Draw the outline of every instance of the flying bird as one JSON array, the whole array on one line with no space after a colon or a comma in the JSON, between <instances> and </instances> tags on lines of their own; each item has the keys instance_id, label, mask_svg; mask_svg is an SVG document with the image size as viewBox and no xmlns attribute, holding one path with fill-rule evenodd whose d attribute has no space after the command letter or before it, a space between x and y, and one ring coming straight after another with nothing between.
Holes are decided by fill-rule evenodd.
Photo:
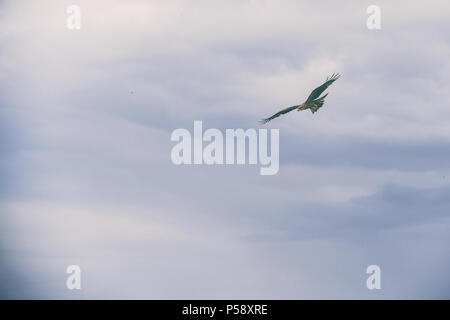
<instances>
[{"instance_id":1,"label":"flying bird","mask_svg":"<svg viewBox=\"0 0 450 320\"><path fill-rule=\"evenodd\" d=\"M313 114L320 108L323 106L326 97L328 93L319 98L319 96L335 81L340 78L340 74L333 74L332 76L327 78L325 82L320 86L316 88L312 91L307 99L304 103L286 108L271 116L271 117L260 120L261 123L264 124L282 115L292 111L296 109L299 111L303 110L310 109Z\"/></svg>"}]
</instances>

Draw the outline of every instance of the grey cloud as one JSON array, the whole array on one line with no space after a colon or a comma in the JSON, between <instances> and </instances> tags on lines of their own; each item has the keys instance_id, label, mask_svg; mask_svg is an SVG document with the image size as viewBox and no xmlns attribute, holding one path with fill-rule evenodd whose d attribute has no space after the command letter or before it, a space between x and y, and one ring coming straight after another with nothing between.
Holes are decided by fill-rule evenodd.
<instances>
[{"instance_id":1,"label":"grey cloud","mask_svg":"<svg viewBox=\"0 0 450 320\"><path fill-rule=\"evenodd\" d=\"M326 140L322 138L313 136L309 134L305 134L300 144L297 139L292 137L286 137L281 147L283 157L280 159L285 163L308 164L322 166L345 167L360 167L374 169L393 169L403 171L441 171L443 178L448 171L450 163L449 143L446 141L424 142L409 142L401 143L390 141L376 141L367 139L363 140L357 137L345 137L342 139L331 138Z\"/></svg>"},{"instance_id":2,"label":"grey cloud","mask_svg":"<svg viewBox=\"0 0 450 320\"><path fill-rule=\"evenodd\" d=\"M425 8L420 2L379 2L383 10L383 30L373 32L365 29L365 4L358 2L263 2L192 3L80 1L86 19L79 33L64 30L65 7L56 1L25 5L11 1L1 3L5 18L0 21L1 50L0 97L1 185L1 291L5 298L100 298L104 297L171 298L412 298L447 297L448 237L448 129L448 63L447 0ZM261 117L302 99L331 72L340 71L344 75L331 90L324 109L319 114L295 113L270 124L267 128L280 128L280 173L274 177L260 177L256 166L231 167L175 166L170 162L170 132L179 127L192 129L193 120L203 120L204 128L254 128ZM89 285L78 296L64 289L65 267L75 261L85 268ZM364 289L366 265L379 262L386 277L384 291L376 294Z\"/></svg>"},{"instance_id":3,"label":"grey cloud","mask_svg":"<svg viewBox=\"0 0 450 320\"><path fill-rule=\"evenodd\" d=\"M350 203L329 205L307 205L300 203L296 206L279 207L279 214L275 220L273 216L261 218L265 223L255 222L256 224L271 225L273 233L268 232L267 236L274 239L279 238L297 239L320 238L345 239L352 241L359 241L363 239L377 239L387 233L395 233L402 229L423 224L440 223L446 225L450 223L448 215L450 207L449 187L431 188L417 188L401 186L393 184L383 185L377 192L369 196L354 198ZM447 238L446 234L441 233L440 236Z\"/></svg>"}]
</instances>

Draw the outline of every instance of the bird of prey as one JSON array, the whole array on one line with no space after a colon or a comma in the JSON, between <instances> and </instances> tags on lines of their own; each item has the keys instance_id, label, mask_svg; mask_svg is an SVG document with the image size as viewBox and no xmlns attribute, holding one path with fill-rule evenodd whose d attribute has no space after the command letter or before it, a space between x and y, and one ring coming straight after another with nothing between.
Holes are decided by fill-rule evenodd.
<instances>
[{"instance_id":1,"label":"bird of prey","mask_svg":"<svg viewBox=\"0 0 450 320\"><path fill-rule=\"evenodd\" d=\"M261 123L264 124L282 115L292 111L296 109L299 111L303 110L310 109L313 114L320 108L323 106L326 97L328 93L319 98L319 96L333 83L341 76L338 74L333 74L332 76L327 78L325 82L320 86L316 88L312 91L307 99L304 103L286 108L271 116L271 117L260 120Z\"/></svg>"}]
</instances>

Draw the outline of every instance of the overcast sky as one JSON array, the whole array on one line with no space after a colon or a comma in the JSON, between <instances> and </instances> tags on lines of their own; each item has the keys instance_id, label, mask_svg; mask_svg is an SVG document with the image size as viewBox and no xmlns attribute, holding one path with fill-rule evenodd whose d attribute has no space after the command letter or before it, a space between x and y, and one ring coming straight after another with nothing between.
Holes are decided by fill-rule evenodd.
<instances>
[{"instance_id":1,"label":"overcast sky","mask_svg":"<svg viewBox=\"0 0 450 320\"><path fill-rule=\"evenodd\" d=\"M169 1L0 1L0 298L186 298L254 298L289 299L312 298L450 298L450 82L450 4L447 0L413 1ZM193 120L203 120L203 128L260 128L257 121L285 107L303 102L311 90L335 71L343 76L330 87L325 106L317 112L292 112L265 125L280 130L280 171L275 176L259 176L259 166L175 166L170 159L172 131L180 127L193 131ZM82 291L66 289L66 267L75 264L82 269ZM381 266L382 290L366 289L366 267L373 264ZM66 7L74 3L81 7L81 30L66 29ZM366 28L367 7L373 3L381 7L381 31Z\"/></svg>"}]
</instances>

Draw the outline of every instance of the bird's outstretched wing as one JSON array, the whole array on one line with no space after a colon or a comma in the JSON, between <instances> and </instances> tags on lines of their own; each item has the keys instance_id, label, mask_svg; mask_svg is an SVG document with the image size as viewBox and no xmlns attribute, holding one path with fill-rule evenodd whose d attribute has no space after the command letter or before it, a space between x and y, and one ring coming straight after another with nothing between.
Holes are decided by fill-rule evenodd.
<instances>
[{"instance_id":1,"label":"bird's outstretched wing","mask_svg":"<svg viewBox=\"0 0 450 320\"><path fill-rule=\"evenodd\" d=\"M268 118L263 119L259 121L260 123L264 124L278 117L283 114L285 114L294 110L299 107L299 105L295 105L297 106L294 106L283 109L277 113Z\"/></svg>"},{"instance_id":2,"label":"bird's outstretched wing","mask_svg":"<svg viewBox=\"0 0 450 320\"><path fill-rule=\"evenodd\" d=\"M330 77L326 79L325 83L313 90L307 99L306 102L307 103L311 102L319 97L330 85L340 77L340 74L336 73L338 74L334 74Z\"/></svg>"},{"instance_id":3,"label":"bird's outstretched wing","mask_svg":"<svg viewBox=\"0 0 450 320\"><path fill-rule=\"evenodd\" d=\"M292 111L298 108L301 110L310 109L312 113L318 112L316 111L323 106L326 97L328 93L321 97L319 96L335 81L340 78L340 73L333 73L332 77L328 77L324 83L320 86L314 89L310 94L307 100L303 104L290 107L283 109L277 113L268 118L260 120L260 123L264 124L282 115Z\"/></svg>"}]
</instances>

